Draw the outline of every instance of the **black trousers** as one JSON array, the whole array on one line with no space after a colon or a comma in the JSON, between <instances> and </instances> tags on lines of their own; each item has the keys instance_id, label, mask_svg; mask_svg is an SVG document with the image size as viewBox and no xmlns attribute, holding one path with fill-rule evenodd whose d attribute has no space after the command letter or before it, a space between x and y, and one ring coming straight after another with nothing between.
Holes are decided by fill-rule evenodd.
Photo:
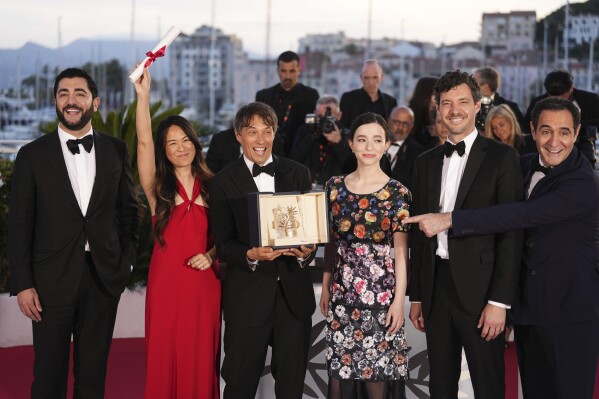
<instances>
[{"instance_id":1,"label":"black trousers","mask_svg":"<svg viewBox=\"0 0 599 399\"><path fill-rule=\"evenodd\" d=\"M448 398L457 399L458 385L461 369L462 347L465 352L474 392L476 399L492 398L497 399L505 399L504 340L504 332L491 341L484 340L481 336L481 329L477 328L480 315L473 315L467 312L460 302L451 274L449 262L437 257L433 296L430 315L425 320L425 324L430 371L430 380L429 387L431 399Z\"/></svg>"},{"instance_id":2,"label":"black trousers","mask_svg":"<svg viewBox=\"0 0 599 399\"><path fill-rule=\"evenodd\" d=\"M524 399L568 399L572 398L583 399L591 399L593 395L599 351L599 320L589 322L551 326L530 326L518 325L514 326L516 346Z\"/></svg>"},{"instance_id":3,"label":"black trousers","mask_svg":"<svg viewBox=\"0 0 599 399\"><path fill-rule=\"evenodd\" d=\"M73 339L73 351L74 398L103 398L107 364L119 299L108 294L97 277L91 256L87 252L85 265L79 265L83 269L78 296L75 302L64 306L53 306L42 303L42 321L33 323L33 340L35 357L34 364L34 379L31 389L31 397L35 399L42 398L54 399L66 397L70 352L71 335Z\"/></svg>"},{"instance_id":4,"label":"black trousers","mask_svg":"<svg viewBox=\"0 0 599 399\"><path fill-rule=\"evenodd\" d=\"M312 327L311 319L299 320L292 315L279 283L277 290L274 309L270 318L264 325L257 327L244 326L231 321L225 321L224 350L225 355L221 371L225 384L223 399L251 399L255 397L259 381L265 368L265 361L269 344L271 348L271 373L275 380L275 394L277 399L301 399L303 395L304 381L306 372Z\"/></svg>"}]
</instances>

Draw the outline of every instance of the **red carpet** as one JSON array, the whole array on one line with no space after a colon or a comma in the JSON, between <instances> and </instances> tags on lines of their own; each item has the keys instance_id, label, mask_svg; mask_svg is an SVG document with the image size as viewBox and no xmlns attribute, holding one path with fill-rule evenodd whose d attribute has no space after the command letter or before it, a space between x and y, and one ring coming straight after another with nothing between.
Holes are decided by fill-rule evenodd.
<instances>
[{"instance_id":1,"label":"red carpet","mask_svg":"<svg viewBox=\"0 0 599 399\"><path fill-rule=\"evenodd\" d=\"M132 338L130 339L117 339L113 340L109 361L106 390L106 398L115 399L135 399L143 397L145 374L145 349L144 340L140 338ZM32 380L33 349L30 345L10 348L0 348L0 363L2 367L0 374L0 399L21 399L29 397L29 390ZM517 372L517 363L515 351L513 344L506 351L506 399L517 399L517 383L518 379ZM67 397L72 397L72 376L69 376L69 389ZM599 399L599 384L596 384L593 399ZM598 367L597 378L599 382L599 369Z\"/></svg>"},{"instance_id":2,"label":"red carpet","mask_svg":"<svg viewBox=\"0 0 599 399\"><path fill-rule=\"evenodd\" d=\"M129 339L114 339L112 345L109 360L105 397L113 399L134 399L143 398L145 375L145 343L143 338L131 338ZM8 348L0 348L0 363L2 367L0 374L0 399L23 399L29 397L29 391L33 378L33 350L32 345ZM71 398L73 382L72 374L70 373L67 398Z\"/></svg>"}]
</instances>

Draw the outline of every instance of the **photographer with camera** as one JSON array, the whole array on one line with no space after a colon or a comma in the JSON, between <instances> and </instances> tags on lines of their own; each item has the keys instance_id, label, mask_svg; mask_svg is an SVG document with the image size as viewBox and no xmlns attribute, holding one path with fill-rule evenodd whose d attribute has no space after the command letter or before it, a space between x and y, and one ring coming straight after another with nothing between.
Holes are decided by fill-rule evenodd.
<instances>
[{"instance_id":1,"label":"photographer with camera","mask_svg":"<svg viewBox=\"0 0 599 399\"><path fill-rule=\"evenodd\" d=\"M516 117L518 123L523 131L528 128L524 126L524 118L517 104L502 97L497 92L500 85L500 75L496 69L487 66L477 69L473 75L479 86L482 94L481 103L481 108L476 117L476 127L480 134L484 135L485 129L485 121L491 109L495 106L503 104L507 105L512 111Z\"/></svg>"},{"instance_id":2,"label":"photographer with camera","mask_svg":"<svg viewBox=\"0 0 599 399\"><path fill-rule=\"evenodd\" d=\"M333 176L342 174L342 167L350 152L347 142L347 129L342 127L340 121L342 115L337 98L333 96L324 95L318 99L314 114L306 114L305 125L299 127L295 135L295 141L289 152L289 157L294 160L307 166L310 170L314 188L322 188L327 180Z\"/></svg>"}]
</instances>

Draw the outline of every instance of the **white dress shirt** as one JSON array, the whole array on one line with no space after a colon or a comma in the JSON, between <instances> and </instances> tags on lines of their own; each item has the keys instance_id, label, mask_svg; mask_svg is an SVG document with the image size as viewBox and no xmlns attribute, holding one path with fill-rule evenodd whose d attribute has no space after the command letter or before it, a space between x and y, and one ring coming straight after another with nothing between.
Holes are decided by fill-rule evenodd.
<instances>
[{"instance_id":1,"label":"white dress shirt","mask_svg":"<svg viewBox=\"0 0 599 399\"><path fill-rule=\"evenodd\" d=\"M253 177L259 192L275 192L275 181L274 177L266 173L262 173L257 176ZM250 161L244 154L244 160L251 174L253 169L254 162ZM272 154L264 164L259 166L264 166L273 162Z\"/></svg>"},{"instance_id":2,"label":"white dress shirt","mask_svg":"<svg viewBox=\"0 0 599 399\"><path fill-rule=\"evenodd\" d=\"M465 146L465 151L464 155L460 157L456 150L453 152L451 157L444 157L443 163L440 198L439 211L441 213L453 211L460 183L473 143L478 135L477 131L475 130L463 139ZM436 255L444 259L449 259L448 244L447 239L448 235L446 230L437 235L438 249L437 247ZM458 144L453 142L448 137L448 141L452 144Z\"/></svg>"},{"instance_id":3,"label":"white dress shirt","mask_svg":"<svg viewBox=\"0 0 599 399\"><path fill-rule=\"evenodd\" d=\"M76 154L71 153L66 144L68 140L77 138L58 127L58 134L70 182L74 193L83 215L86 215L96 175L96 165L95 146L93 146L89 153L85 150L81 144L79 145L80 153ZM93 129L92 129L80 138L93 134ZM89 251L89 244L86 239L85 251Z\"/></svg>"},{"instance_id":4,"label":"white dress shirt","mask_svg":"<svg viewBox=\"0 0 599 399\"><path fill-rule=\"evenodd\" d=\"M527 198L528 198L536 185L541 179L545 177L544 173L539 171L535 171L531 177L531 181L530 181L528 190L527 191ZM539 154L539 163L541 166L545 166L542 161L542 160Z\"/></svg>"},{"instance_id":5,"label":"white dress shirt","mask_svg":"<svg viewBox=\"0 0 599 399\"><path fill-rule=\"evenodd\" d=\"M450 158L444 157L442 175L440 202L440 213L451 212L454 210L458 190L468 158L470 152L473 144L479 133L475 130L464 138L465 148L465 153L461 158L455 150ZM448 232L445 230L437 235L438 249L437 247L436 255L444 259L449 259L448 242ZM508 309L512 306L488 300L488 304ZM448 141L453 144L458 144L453 142L448 137Z\"/></svg>"},{"instance_id":6,"label":"white dress shirt","mask_svg":"<svg viewBox=\"0 0 599 399\"><path fill-rule=\"evenodd\" d=\"M391 165L392 170L397 160L397 156L400 148L402 144L403 144L405 140L399 140L397 141L396 141L391 145L387 151Z\"/></svg>"}]
</instances>

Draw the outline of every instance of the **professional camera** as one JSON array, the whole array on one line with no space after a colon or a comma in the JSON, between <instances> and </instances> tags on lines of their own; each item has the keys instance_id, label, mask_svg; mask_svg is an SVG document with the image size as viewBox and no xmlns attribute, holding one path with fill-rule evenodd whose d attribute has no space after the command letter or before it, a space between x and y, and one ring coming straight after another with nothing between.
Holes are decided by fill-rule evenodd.
<instances>
[{"instance_id":1,"label":"professional camera","mask_svg":"<svg viewBox=\"0 0 599 399\"><path fill-rule=\"evenodd\" d=\"M475 120L476 124L476 127L481 133L485 131L485 123L487 116L489 112L493 106L491 97L487 96L482 96L481 101L481 106L480 110L477 115Z\"/></svg>"},{"instance_id":2,"label":"professional camera","mask_svg":"<svg viewBox=\"0 0 599 399\"><path fill-rule=\"evenodd\" d=\"M315 114L306 114L305 122L308 126L309 132L316 132L326 134L328 134L335 130L336 126L336 119L332 115L332 111L331 107L327 107L326 109L325 116L317 118Z\"/></svg>"}]
</instances>

